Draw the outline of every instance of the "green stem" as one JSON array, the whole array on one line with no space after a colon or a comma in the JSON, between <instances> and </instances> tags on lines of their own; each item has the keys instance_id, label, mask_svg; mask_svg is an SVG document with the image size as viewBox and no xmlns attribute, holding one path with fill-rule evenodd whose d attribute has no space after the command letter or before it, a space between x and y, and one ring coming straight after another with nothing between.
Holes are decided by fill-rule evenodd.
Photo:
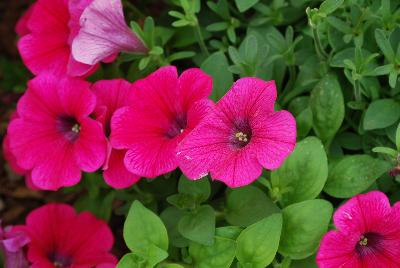
<instances>
[{"instance_id":1,"label":"green stem","mask_svg":"<svg viewBox=\"0 0 400 268\"><path fill-rule=\"evenodd\" d=\"M207 56L209 56L209 52L205 43L204 40L201 30L200 26L197 22L195 26L194 25L195 33L196 34L199 44L199 45L203 53Z\"/></svg>"},{"instance_id":2,"label":"green stem","mask_svg":"<svg viewBox=\"0 0 400 268\"><path fill-rule=\"evenodd\" d=\"M360 83L358 79L354 81L354 90L355 100L359 102L360 101L362 101L361 90Z\"/></svg>"},{"instance_id":3,"label":"green stem","mask_svg":"<svg viewBox=\"0 0 400 268\"><path fill-rule=\"evenodd\" d=\"M289 65L288 69L289 71L289 79L284 90L284 93L287 94L293 87L296 80L297 75L296 68L294 65ZM281 97L283 96L282 94Z\"/></svg>"},{"instance_id":4,"label":"green stem","mask_svg":"<svg viewBox=\"0 0 400 268\"><path fill-rule=\"evenodd\" d=\"M319 33L317 27L312 27L312 30L316 52L321 61L325 61L328 57L327 53L324 51L320 38Z\"/></svg>"}]
</instances>

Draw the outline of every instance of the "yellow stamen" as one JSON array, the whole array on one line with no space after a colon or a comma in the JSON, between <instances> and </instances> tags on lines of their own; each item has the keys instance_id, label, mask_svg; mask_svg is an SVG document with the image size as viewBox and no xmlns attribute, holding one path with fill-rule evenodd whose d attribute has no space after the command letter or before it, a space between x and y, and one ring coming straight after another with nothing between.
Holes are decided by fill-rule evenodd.
<instances>
[{"instance_id":1,"label":"yellow stamen","mask_svg":"<svg viewBox=\"0 0 400 268\"><path fill-rule=\"evenodd\" d=\"M79 133L80 131L80 125L78 124L74 124L71 130L75 133Z\"/></svg>"},{"instance_id":2,"label":"yellow stamen","mask_svg":"<svg viewBox=\"0 0 400 268\"><path fill-rule=\"evenodd\" d=\"M239 141L246 142L248 141L247 136L248 135L242 132L237 132L235 135L235 136Z\"/></svg>"},{"instance_id":3,"label":"yellow stamen","mask_svg":"<svg viewBox=\"0 0 400 268\"><path fill-rule=\"evenodd\" d=\"M368 244L368 239L364 236L362 235L359 241L359 245L363 246L367 246Z\"/></svg>"}]
</instances>

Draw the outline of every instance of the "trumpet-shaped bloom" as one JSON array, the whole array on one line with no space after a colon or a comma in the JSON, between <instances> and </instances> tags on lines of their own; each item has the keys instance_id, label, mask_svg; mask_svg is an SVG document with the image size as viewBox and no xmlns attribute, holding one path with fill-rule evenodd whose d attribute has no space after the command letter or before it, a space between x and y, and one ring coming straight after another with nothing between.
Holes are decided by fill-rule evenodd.
<instances>
[{"instance_id":1,"label":"trumpet-shaped bloom","mask_svg":"<svg viewBox=\"0 0 400 268\"><path fill-rule=\"evenodd\" d=\"M296 137L296 124L292 115L286 111L274 112L274 105L276 94L276 90L274 81L266 82L256 78L244 78L237 81L230 90L213 108L209 114L181 143L178 147L177 152L179 159L179 165L185 175L191 179L198 179L210 172L213 179L222 181L230 187L237 187L249 184L261 176L262 168L274 169L278 168L295 147Z\"/></svg>"},{"instance_id":2,"label":"trumpet-shaped bloom","mask_svg":"<svg viewBox=\"0 0 400 268\"><path fill-rule=\"evenodd\" d=\"M27 14L23 16L16 30L25 35L19 40L18 45L19 51L24 62L31 72L37 75L43 72L52 72L56 74L76 76L84 76L89 74L94 71L97 65L90 65L81 63L75 60L71 54L71 45L74 38L79 30L79 19L85 7L90 4L92 0L39 0L29 9Z\"/></svg>"},{"instance_id":3,"label":"trumpet-shaped bloom","mask_svg":"<svg viewBox=\"0 0 400 268\"><path fill-rule=\"evenodd\" d=\"M136 81L132 86L135 93L129 106L121 108L114 113L111 123L111 143L114 148L128 150L124 159L125 165L129 171L140 176L152 178L171 171L178 167L178 163L175 151L178 144L198 123L208 111L210 103L206 98L211 93L212 85L212 79L199 69L190 69L182 73L179 78L175 67L170 66L161 68L144 79Z\"/></svg>"},{"instance_id":4,"label":"trumpet-shaped bloom","mask_svg":"<svg viewBox=\"0 0 400 268\"><path fill-rule=\"evenodd\" d=\"M123 79L117 79L113 80L104 80L96 82L92 87L92 90L97 98L96 108L94 114L97 120L101 122L106 133L108 135L110 131L110 123L113 113L120 108L129 105L132 99L134 91L131 88L131 84ZM125 188L130 186L138 181L140 177L128 171L124 164L124 157L127 150L120 150L112 149L109 143L109 150L108 157L105 164L103 166L103 175L106 183L115 188Z\"/></svg>"},{"instance_id":5,"label":"trumpet-shaped bloom","mask_svg":"<svg viewBox=\"0 0 400 268\"><path fill-rule=\"evenodd\" d=\"M38 268L71 267L90 268L94 267L103 268L115 268L116 259L110 252L114 240L112 232L105 222L96 218L89 212L76 213L73 207L63 204L50 204L41 207L31 212L27 217L24 228L31 241L28 245L28 251L27 256L33 267Z\"/></svg>"},{"instance_id":6,"label":"trumpet-shaped bloom","mask_svg":"<svg viewBox=\"0 0 400 268\"><path fill-rule=\"evenodd\" d=\"M127 25L124 18L123 10L121 0L94 0L84 11L80 19L80 28L79 33L73 41L72 46L73 57L80 62L91 65L98 63L116 55L122 51L130 53L144 53L148 50L143 43Z\"/></svg>"},{"instance_id":7,"label":"trumpet-shaped bloom","mask_svg":"<svg viewBox=\"0 0 400 268\"><path fill-rule=\"evenodd\" d=\"M28 268L28 263L25 256L23 249L24 246L29 243L30 239L25 232L20 230L20 228L10 226L3 229L1 225L1 220L0 223L0 253L2 253L4 257L4 262L5 268Z\"/></svg>"},{"instance_id":8,"label":"trumpet-shaped bloom","mask_svg":"<svg viewBox=\"0 0 400 268\"><path fill-rule=\"evenodd\" d=\"M400 203L391 208L388 198L381 192L373 191L366 194L361 194L352 198L339 208L334 215L334 223L337 229L333 231L329 231L321 241L320 247L317 257L317 262L320 268L335 268L339 267L348 268L396 268L400 267Z\"/></svg>"},{"instance_id":9,"label":"trumpet-shaped bloom","mask_svg":"<svg viewBox=\"0 0 400 268\"><path fill-rule=\"evenodd\" d=\"M17 161L18 165L23 169L31 171L30 176L32 183L40 189L55 190L61 187L74 185L80 181L81 171L92 172L98 169L105 161L107 142L101 124L88 116L94 111L96 101L95 96L89 89L90 84L82 80L70 78L61 78L48 74L37 77L29 82L27 91L20 99L17 106L18 117L10 122L8 129L10 150Z\"/></svg>"}]
</instances>

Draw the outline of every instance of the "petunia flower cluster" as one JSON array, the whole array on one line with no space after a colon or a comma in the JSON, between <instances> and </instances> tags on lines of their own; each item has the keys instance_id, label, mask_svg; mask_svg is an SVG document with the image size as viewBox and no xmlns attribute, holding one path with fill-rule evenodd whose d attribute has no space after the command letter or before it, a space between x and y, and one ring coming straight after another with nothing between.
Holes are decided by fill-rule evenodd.
<instances>
[{"instance_id":1,"label":"petunia flower cluster","mask_svg":"<svg viewBox=\"0 0 400 268\"><path fill-rule=\"evenodd\" d=\"M105 80L89 83L83 79L94 72L101 62L107 62L114 59L120 51L131 53L146 53L145 44L126 25L120 0L37 0L21 19L16 28L21 37L18 44L21 55L27 67L37 76L28 82L27 90L18 102L17 109L10 122L4 142L4 153L11 166L17 173L25 175L27 185L34 189L57 190L62 187L73 186L81 180L82 172L93 172L102 169L104 179L113 188L126 188L139 181L140 177L155 178L179 168L190 179L195 180L210 174L212 179L221 181L230 187L239 187L251 183L261 175L263 167L269 169L277 169L293 150L296 142L296 124L292 115L285 111L275 111L276 89L273 81L267 82L257 78L242 78L235 83L227 94L216 103L208 99L213 87L212 78L196 67L179 73L175 66L165 66L144 78L131 83L122 79Z\"/></svg>"}]
</instances>

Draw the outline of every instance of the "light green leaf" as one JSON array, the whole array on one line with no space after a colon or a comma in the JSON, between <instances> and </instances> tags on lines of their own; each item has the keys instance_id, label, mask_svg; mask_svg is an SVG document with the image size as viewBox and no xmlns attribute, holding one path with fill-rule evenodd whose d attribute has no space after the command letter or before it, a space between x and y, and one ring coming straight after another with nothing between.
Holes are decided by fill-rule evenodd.
<instances>
[{"instance_id":1,"label":"light green leaf","mask_svg":"<svg viewBox=\"0 0 400 268\"><path fill-rule=\"evenodd\" d=\"M279 212L279 208L271 201L263 191L256 187L250 185L245 187L229 190L227 194L226 205L226 210L225 214L227 222L233 225L240 226L248 226L274 213Z\"/></svg>"},{"instance_id":2,"label":"light green leaf","mask_svg":"<svg viewBox=\"0 0 400 268\"><path fill-rule=\"evenodd\" d=\"M165 259L168 255L167 251L168 249L168 236L167 231L163 223L159 217L136 200L133 202L124 225L124 229L123 233L125 241L129 249L147 260L150 264L155 264Z\"/></svg>"},{"instance_id":3,"label":"light green leaf","mask_svg":"<svg viewBox=\"0 0 400 268\"><path fill-rule=\"evenodd\" d=\"M381 50L389 62L394 62L395 58L395 55L392 47L384 31L380 29L376 29L375 32L375 38L378 45Z\"/></svg>"},{"instance_id":4,"label":"light green leaf","mask_svg":"<svg viewBox=\"0 0 400 268\"><path fill-rule=\"evenodd\" d=\"M118 263L117 268L147 268L148 266L148 264L146 260L139 255L134 253L129 253L125 255L124 255L120 261Z\"/></svg>"},{"instance_id":5,"label":"light green leaf","mask_svg":"<svg viewBox=\"0 0 400 268\"><path fill-rule=\"evenodd\" d=\"M324 191L330 195L339 198L349 198L364 191L370 187L374 182L377 179L383 174L390 169L391 165L387 162L379 159L375 159L368 155L352 155L350 156L346 156L330 167L329 171L328 180L325 186Z\"/></svg>"},{"instance_id":6,"label":"light green leaf","mask_svg":"<svg viewBox=\"0 0 400 268\"><path fill-rule=\"evenodd\" d=\"M327 15L334 12L337 9L343 4L344 0L325 0L321 5L319 9L319 11Z\"/></svg>"},{"instance_id":7,"label":"light green leaf","mask_svg":"<svg viewBox=\"0 0 400 268\"><path fill-rule=\"evenodd\" d=\"M296 145L294 152L289 156L281 167L276 170L271 172L272 187L277 187L281 190L289 189L282 197L281 202L285 205L287 205L314 198L322 191L328 176L328 163L326 154L323 146L320 140L315 137L307 137Z\"/></svg>"},{"instance_id":8,"label":"light green leaf","mask_svg":"<svg viewBox=\"0 0 400 268\"><path fill-rule=\"evenodd\" d=\"M375 101L374 101L369 105L365 114L363 122L363 126L365 130L380 129L388 127L395 123L400 117L400 102L393 99L380 99Z\"/></svg>"},{"instance_id":9,"label":"light green leaf","mask_svg":"<svg viewBox=\"0 0 400 268\"><path fill-rule=\"evenodd\" d=\"M324 142L330 142L340 127L344 118L344 111L345 107L341 88L335 76L333 75L327 75L318 83L312 91L310 99L310 105L313 115L313 128L319 138Z\"/></svg>"},{"instance_id":10,"label":"light green leaf","mask_svg":"<svg viewBox=\"0 0 400 268\"><path fill-rule=\"evenodd\" d=\"M274 214L246 228L239 236L237 240L237 247L236 256L240 264L245 267L260 268L264 268L272 262L278 249L282 226L282 214Z\"/></svg>"},{"instance_id":11,"label":"light green leaf","mask_svg":"<svg viewBox=\"0 0 400 268\"><path fill-rule=\"evenodd\" d=\"M211 246L206 246L193 242L189 245L189 253L194 261L195 267L200 268L230 268L235 256L236 246L236 242L231 239L215 236L215 243Z\"/></svg>"},{"instance_id":12,"label":"light green leaf","mask_svg":"<svg viewBox=\"0 0 400 268\"><path fill-rule=\"evenodd\" d=\"M205 245L211 245L214 243L215 227L215 213L212 207L208 205L205 205L200 207L197 211L190 213L182 217L178 224L178 230L182 235L184 237L195 242Z\"/></svg>"},{"instance_id":13,"label":"light green leaf","mask_svg":"<svg viewBox=\"0 0 400 268\"><path fill-rule=\"evenodd\" d=\"M283 209L283 223L282 234L279 247L279 253L292 259L303 259L314 254L318 247L322 236L326 233L332 215L333 209L332 205L327 201L319 199L315 199L293 204Z\"/></svg>"}]
</instances>

